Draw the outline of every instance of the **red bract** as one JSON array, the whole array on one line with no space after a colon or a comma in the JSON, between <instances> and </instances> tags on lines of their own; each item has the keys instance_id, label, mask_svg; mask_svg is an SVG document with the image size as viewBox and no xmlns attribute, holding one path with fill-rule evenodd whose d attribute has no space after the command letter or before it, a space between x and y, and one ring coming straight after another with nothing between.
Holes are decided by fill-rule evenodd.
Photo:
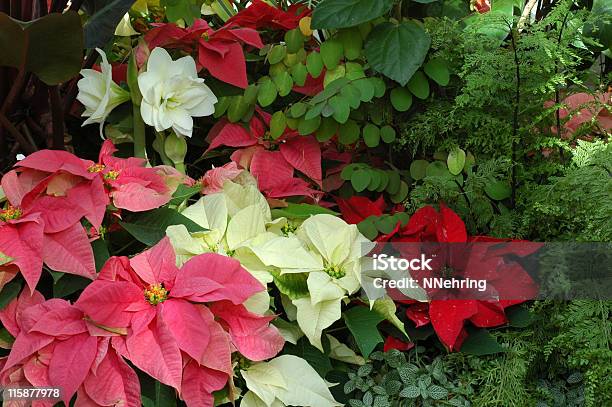
<instances>
[{"instance_id":1,"label":"red bract","mask_svg":"<svg viewBox=\"0 0 612 407\"><path fill-rule=\"evenodd\" d=\"M179 270L175 265L175 255L167 237L152 248L130 259L123 257L112 257L100 273L99 278L85 289L76 304L96 325L112 331L127 330L127 337L117 339L117 351L140 369L161 382L175 388L189 406L213 406L212 392L221 389L233 373L231 354L236 349L250 360L261 360L273 357L281 350L284 342L277 330L268 324L272 318L251 314L242 305L247 299L265 288L241 266L239 262L231 258L211 253L203 254L192 258ZM209 308L203 303L212 303Z\"/></svg>"},{"instance_id":2,"label":"red bract","mask_svg":"<svg viewBox=\"0 0 612 407\"><path fill-rule=\"evenodd\" d=\"M269 4L262 0L254 0L250 5L229 19L227 23L236 25L242 27L246 27L254 29L265 29L290 30L297 27L301 18L310 15L310 10L302 4L294 4L288 7L287 11Z\"/></svg>"},{"instance_id":3,"label":"red bract","mask_svg":"<svg viewBox=\"0 0 612 407\"><path fill-rule=\"evenodd\" d=\"M89 324L84 319L81 311L67 301L59 299L44 300L43 296L36 291L31 294L25 290L0 313L0 319L5 327L15 339L9 357L3 358L0 379L2 386L17 386L58 387L62 389L62 397L66 405L75 393L77 394L76 406L140 405L140 384L136 374L115 351L108 336L91 336ZM52 402L38 402L37 406L53 406Z\"/></svg>"},{"instance_id":4,"label":"red bract","mask_svg":"<svg viewBox=\"0 0 612 407\"><path fill-rule=\"evenodd\" d=\"M205 20L198 19L189 28L181 28L172 23L164 24L150 30L145 36L145 41L150 49L157 47L185 49L189 52L197 50L198 55L197 59L198 69L206 68L212 76L220 80L245 89L248 85L246 73L246 64L242 44L246 44L259 49L263 47L259 33L251 28L241 28L229 23L217 30L213 30Z\"/></svg>"},{"instance_id":5,"label":"red bract","mask_svg":"<svg viewBox=\"0 0 612 407\"><path fill-rule=\"evenodd\" d=\"M207 138L210 144L206 152L222 146L237 147L247 147L233 153L231 159L244 168L249 169L252 175L257 179L259 188L265 195L271 198L278 198L303 195L314 197L319 193L310 188L308 182L300 178L294 177L294 170L298 170L307 176L320 186L322 181L321 158L321 152L319 144L313 136L300 136L294 131L288 130L276 140L269 139L268 130L270 122L270 115L258 108L247 129L240 124L230 122L224 119L217 123L211 130Z\"/></svg>"},{"instance_id":6,"label":"red bract","mask_svg":"<svg viewBox=\"0 0 612 407\"><path fill-rule=\"evenodd\" d=\"M376 201L372 201L366 197L358 196L353 196L348 199L337 198L336 201L337 202L343 218L348 224L357 224L364 220L370 216L381 216L385 207L385 203L382 194Z\"/></svg>"},{"instance_id":7,"label":"red bract","mask_svg":"<svg viewBox=\"0 0 612 407\"><path fill-rule=\"evenodd\" d=\"M411 349L416 345L411 342L405 342L395 338L392 336L388 336L384 342L383 351L386 352L392 349L395 349L401 351L406 351Z\"/></svg>"}]
</instances>

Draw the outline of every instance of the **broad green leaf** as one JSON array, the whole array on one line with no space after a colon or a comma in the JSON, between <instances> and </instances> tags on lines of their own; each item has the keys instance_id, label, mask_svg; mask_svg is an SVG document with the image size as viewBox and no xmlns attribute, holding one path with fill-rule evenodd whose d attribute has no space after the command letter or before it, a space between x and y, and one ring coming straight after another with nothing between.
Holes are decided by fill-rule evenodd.
<instances>
[{"instance_id":1,"label":"broad green leaf","mask_svg":"<svg viewBox=\"0 0 612 407\"><path fill-rule=\"evenodd\" d=\"M338 123L334 120L330 118L323 118L321 123L316 133L317 140L321 142L327 141L333 137L336 133L338 129Z\"/></svg>"},{"instance_id":2,"label":"broad green leaf","mask_svg":"<svg viewBox=\"0 0 612 407\"><path fill-rule=\"evenodd\" d=\"M350 108L348 99L340 95L336 95L329 99L329 104L333 110L333 117L338 123L343 124L347 121L350 113Z\"/></svg>"},{"instance_id":3,"label":"broad green leaf","mask_svg":"<svg viewBox=\"0 0 612 407\"><path fill-rule=\"evenodd\" d=\"M332 366L330 356L327 355L330 343L329 342L329 335L322 337L322 342L325 352L322 352L318 349L310 344L306 338L301 338L295 346L287 345L283 348L283 354L288 354L296 356L307 361L310 366L312 366L321 377L325 377L328 372L332 370Z\"/></svg>"},{"instance_id":4,"label":"broad green leaf","mask_svg":"<svg viewBox=\"0 0 612 407\"><path fill-rule=\"evenodd\" d=\"M302 102L297 102L290 107L289 112L291 115L291 117L298 118L302 116L306 111L308 107L309 106Z\"/></svg>"},{"instance_id":5,"label":"broad green leaf","mask_svg":"<svg viewBox=\"0 0 612 407\"><path fill-rule=\"evenodd\" d=\"M179 205L193 196L199 193L202 187L197 185L193 186L188 186L183 184L179 184L179 185L174 193L170 202L171 205Z\"/></svg>"},{"instance_id":6,"label":"broad green leaf","mask_svg":"<svg viewBox=\"0 0 612 407\"><path fill-rule=\"evenodd\" d=\"M375 90L373 82L370 78L365 78L354 81L352 84L354 86L361 92L360 100L363 102L367 102L371 101L374 96Z\"/></svg>"},{"instance_id":7,"label":"broad green leaf","mask_svg":"<svg viewBox=\"0 0 612 407\"><path fill-rule=\"evenodd\" d=\"M357 226L359 230L364 236L370 240L374 240L378 236L379 232L375 224L374 225L375 216L370 216L359 223Z\"/></svg>"},{"instance_id":8,"label":"broad green leaf","mask_svg":"<svg viewBox=\"0 0 612 407\"><path fill-rule=\"evenodd\" d=\"M401 85L405 86L424 61L431 43L431 39L428 33L418 23L410 21L397 24L387 22L377 25L369 35L365 47L365 54L373 69L396 81Z\"/></svg>"},{"instance_id":9,"label":"broad green leaf","mask_svg":"<svg viewBox=\"0 0 612 407\"><path fill-rule=\"evenodd\" d=\"M287 47L287 51L292 54L296 53L303 48L305 38L301 32L299 28L295 28L286 32L284 38Z\"/></svg>"},{"instance_id":10,"label":"broad green leaf","mask_svg":"<svg viewBox=\"0 0 612 407\"><path fill-rule=\"evenodd\" d=\"M399 191L400 185L400 180L401 182L400 176L397 171L389 170L387 173L389 177L389 182L386 191L390 194L395 194Z\"/></svg>"},{"instance_id":11,"label":"broad green leaf","mask_svg":"<svg viewBox=\"0 0 612 407\"><path fill-rule=\"evenodd\" d=\"M326 103L322 102L321 102L312 107L308 110L303 118L303 120L313 120L311 119L319 118L326 109L328 107ZM334 113L332 111L332 113L330 115ZM326 116L329 117L329 115Z\"/></svg>"},{"instance_id":12,"label":"broad green leaf","mask_svg":"<svg viewBox=\"0 0 612 407\"><path fill-rule=\"evenodd\" d=\"M361 104L361 92L353 83L349 83L340 90L340 94L348 100L348 103L351 109L358 109Z\"/></svg>"},{"instance_id":13,"label":"broad green leaf","mask_svg":"<svg viewBox=\"0 0 612 407\"><path fill-rule=\"evenodd\" d=\"M374 349L378 343L384 342L378 330L377 326L381 321L385 319L382 315L363 306L356 306L345 312L343 316L346 324L353 336L360 350L363 357L367 358Z\"/></svg>"},{"instance_id":14,"label":"broad green leaf","mask_svg":"<svg viewBox=\"0 0 612 407\"><path fill-rule=\"evenodd\" d=\"M163 207L157 209L139 214L131 217L129 222L125 221L119 222L121 226L125 229L134 237L139 241L149 246L153 246L162 239L165 235L166 228L171 225L176 225L180 224L185 225L189 232L194 232L203 231L203 228L183 215L172 209Z\"/></svg>"},{"instance_id":15,"label":"broad green leaf","mask_svg":"<svg viewBox=\"0 0 612 407\"><path fill-rule=\"evenodd\" d=\"M451 175L447 167L443 162L439 161L435 161L431 163L426 167L426 176L429 177L450 177Z\"/></svg>"},{"instance_id":16,"label":"broad green leaf","mask_svg":"<svg viewBox=\"0 0 612 407\"><path fill-rule=\"evenodd\" d=\"M394 4L394 0L321 0L314 9L311 25L313 29L327 29L352 27L374 19L388 12Z\"/></svg>"},{"instance_id":17,"label":"broad green leaf","mask_svg":"<svg viewBox=\"0 0 612 407\"><path fill-rule=\"evenodd\" d=\"M308 219L311 215L322 214L338 215L338 213L329 209L316 205L309 204L303 203L298 204L294 203L288 203L288 206L283 208L272 209L272 215L273 219L281 217L285 217L291 219Z\"/></svg>"},{"instance_id":18,"label":"broad green leaf","mask_svg":"<svg viewBox=\"0 0 612 407\"><path fill-rule=\"evenodd\" d=\"M381 127L380 132L381 138L384 142L388 144L393 142L394 141L395 141L396 136L396 132L394 128L388 125L384 125L386 126Z\"/></svg>"},{"instance_id":19,"label":"broad green leaf","mask_svg":"<svg viewBox=\"0 0 612 407\"><path fill-rule=\"evenodd\" d=\"M383 97L386 91L386 85L383 79L378 77L369 77L370 81L374 87L374 96L378 98Z\"/></svg>"},{"instance_id":20,"label":"broad green leaf","mask_svg":"<svg viewBox=\"0 0 612 407\"><path fill-rule=\"evenodd\" d=\"M447 159L447 163L448 169L452 175L456 175L460 174L464 167L466 160L466 155L465 151L459 148L455 148L449 152Z\"/></svg>"},{"instance_id":21,"label":"broad green leaf","mask_svg":"<svg viewBox=\"0 0 612 407\"><path fill-rule=\"evenodd\" d=\"M505 350L488 331L487 329L478 329L469 333L469 334L461 346L461 352L479 356L494 354L502 352L505 352Z\"/></svg>"},{"instance_id":22,"label":"broad green leaf","mask_svg":"<svg viewBox=\"0 0 612 407\"><path fill-rule=\"evenodd\" d=\"M285 114L281 111L277 111L271 116L270 125L270 135L272 139L276 139L281 136L284 132L286 128L286 119Z\"/></svg>"},{"instance_id":23,"label":"broad green leaf","mask_svg":"<svg viewBox=\"0 0 612 407\"><path fill-rule=\"evenodd\" d=\"M47 85L55 85L64 82L77 75L81 69L83 42L83 32L79 15L72 10L63 14L52 13L31 22L22 22L14 19L1 12L0 14L0 66L10 66L19 70L23 69L36 75Z\"/></svg>"},{"instance_id":24,"label":"broad green leaf","mask_svg":"<svg viewBox=\"0 0 612 407\"><path fill-rule=\"evenodd\" d=\"M201 7L196 0L161 0L160 5L165 7L167 17L169 21L176 22L182 19L188 25L192 25L195 19L199 18L201 15Z\"/></svg>"},{"instance_id":25,"label":"broad green leaf","mask_svg":"<svg viewBox=\"0 0 612 407\"><path fill-rule=\"evenodd\" d=\"M403 202L406 198L408 194L408 188L409 190L407 183L404 181L400 181L399 189L398 189L397 193L393 194L390 198L393 203L399 203Z\"/></svg>"},{"instance_id":26,"label":"broad green leaf","mask_svg":"<svg viewBox=\"0 0 612 407\"><path fill-rule=\"evenodd\" d=\"M336 68L332 69L326 71L324 79L323 86L326 87L332 82L337 79L340 78L344 77L346 73L346 69L344 65L338 65Z\"/></svg>"},{"instance_id":27,"label":"broad green leaf","mask_svg":"<svg viewBox=\"0 0 612 407\"><path fill-rule=\"evenodd\" d=\"M0 310L4 309L12 300L18 296L21 290L21 282L17 280L12 280L4 286L0 292Z\"/></svg>"},{"instance_id":28,"label":"broad green leaf","mask_svg":"<svg viewBox=\"0 0 612 407\"><path fill-rule=\"evenodd\" d=\"M499 201L509 198L511 195L511 188L508 182L500 180L490 180L485 186L484 191L491 199Z\"/></svg>"},{"instance_id":29,"label":"broad green leaf","mask_svg":"<svg viewBox=\"0 0 612 407\"><path fill-rule=\"evenodd\" d=\"M447 64L441 59L437 58L429 61L425 64L423 68L425 73L433 80L437 83L442 86L447 86L450 80L450 73Z\"/></svg>"},{"instance_id":30,"label":"broad green leaf","mask_svg":"<svg viewBox=\"0 0 612 407\"><path fill-rule=\"evenodd\" d=\"M423 72L419 70L413 76L408 83L407 87L414 95L420 99L426 99L429 95L430 90L429 86L429 82L427 78Z\"/></svg>"},{"instance_id":31,"label":"broad green leaf","mask_svg":"<svg viewBox=\"0 0 612 407\"><path fill-rule=\"evenodd\" d=\"M318 128L321 122L321 116L317 116L311 119L300 118L298 126L298 133L301 135L308 135L314 133Z\"/></svg>"},{"instance_id":32,"label":"broad green leaf","mask_svg":"<svg viewBox=\"0 0 612 407\"><path fill-rule=\"evenodd\" d=\"M84 48L103 48L113 37L116 28L119 22L128 11L134 2L134 0L112 0L102 3L103 7L90 10L92 13L83 28L84 38Z\"/></svg>"},{"instance_id":33,"label":"broad green leaf","mask_svg":"<svg viewBox=\"0 0 612 407\"><path fill-rule=\"evenodd\" d=\"M371 171L363 169L357 169L352 173L351 178L351 183L356 192L361 192L365 190L369 184L371 180Z\"/></svg>"},{"instance_id":34,"label":"broad green leaf","mask_svg":"<svg viewBox=\"0 0 612 407\"><path fill-rule=\"evenodd\" d=\"M337 67L339 62L343 55L343 49L342 45L339 41L334 39L330 39L322 43L320 47L320 52L323 62L325 66L328 70L332 70Z\"/></svg>"},{"instance_id":35,"label":"broad green leaf","mask_svg":"<svg viewBox=\"0 0 612 407\"><path fill-rule=\"evenodd\" d=\"M413 99L412 94L407 88L403 87L398 87L391 90L390 95L390 99L391 103L395 110L401 112L408 111L412 104Z\"/></svg>"},{"instance_id":36,"label":"broad green leaf","mask_svg":"<svg viewBox=\"0 0 612 407\"><path fill-rule=\"evenodd\" d=\"M265 78L260 82L258 94L258 101L260 106L264 107L268 106L273 103L276 99L278 93L277 88L274 82L269 78Z\"/></svg>"},{"instance_id":37,"label":"broad green leaf","mask_svg":"<svg viewBox=\"0 0 612 407\"><path fill-rule=\"evenodd\" d=\"M283 45L276 45L272 47L267 56L269 64L272 65L276 64L282 61L285 57L287 52L287 48Z\"/></svg>"},{"instance_id":38,"label":"broad green leaf","mask_svg":"<svg viewBox=\"0 0 612 407\"><path fill-rule=\"evenodd\" d=\"M364 126L362 131L365 144L370 148L377 147L380 142L380 129L374 124L369 123Z\"/></svg>"},{"instance_id":39,"label":"broad green leaf","mask_svg":"<svg viewBox=\"0 0 612 407\"><path fill-rule=\"evenodd\" d=\"M104 239L101 238L94 240L91 244L93 250L96 270L99 272L110 257L110 255L107 243Z\"/></svg>"},{"instance_id":40,"label":"broad green leaf","mask_svg":"<svg viewBox=\"0 0 612 407\"><path fill-rule=\"evenodd\" d=\"M318 78L322 72L324 64L323 65L323 60L320 53L312 51L308 56L306 61L306 65L308 72L314 78Z\"/></svg>"},{"instance_id":41,"label":"broad green leaf","mask_svg":"<svg viewBox=\"0 0 612 407\"><path fill-rule=\"evenodd\" d=\"M299 86L303 86L305 83L308 73L307 66L302 63L297 63L290 68L290 73L294 81L295 85Z\"/></svg>"},{"instance_id":42,"label":"broad green leaf","mask_svg":"<svg viewBox=\"0 0 612 407\"><path fill-rule=\"evenodd\" d=\"M345 58L350 61L354 60L360 57L361 55L363 44L363 40L358 29L356 28L349 28L340 31L337 35L338 40L342 43Z\"/></svg>"},{"instance_id":43,"label":"broad green leaf","mask_svg":"<svg viewBox=\"0 0 612 407\"><path fill-rule=\"evenodd\" d=\"M86 278L70 274L61 273L61 277L54 283L53 288L53 296L57 298L61 298L66 297L78 291L83 289L92 282L91 280Z\"/></svg>"},{"instance_id":44,"label":"broad green leaf","mask_svg":"<svg viewBox=\"0 0 612 407\"><path fill-rule=\"evenodd\" d=\"M293 300L309 296L307 282L307 273L293 273L281 274L277 272L271 272L274 279L274 282L280 292L284 294Z\"/></svg>"},{"instance_id":45,"label":"broad green leaf","mask_svg":"<svg viewBox=\"0 0 612 407\"><path fill-rule=\"evenodd\" d=\"M426 169L429 164L429 162L425 160L416 160L411 163L410 168L410 176L415 180L420 180L426 177Z\"/></svg>"},{"instance_id":46,"label":"broad green leaf","mask_svg":"<svg viewBox=\"0 0 612 407\"><path fill-rule=\"evenodd\" d=\"M163 384L155 380L144 374L140 374L139 376L141 384L142 400L143 407L173 407L177 405L175 390L171 387Z\"/></svg>"},{"instance_id":47,"label":"broad green leaf","mask_svg":"<svg viewBox=\"0 0 612 407\"><path fill-rule=\"evenodd\" d=\"M293 87L293 80L291 76L288 71L284 71L279 74L272 77L272 79L278 91L278 95L282 97L288 95L291 91Z\"/></svg>"},{"instance_id":48,"label":"broad green leaf","mask_svg":"<svg viewBox=\"0 0 612 407\"><path fill-rule=\"evenodd\" d=\"M243 95L241 95L232 97L232 102L228 108L227 115L228 120L233 123L239 122L247 113L249 109L249 104L245 100ZM276 89L273 90L276 92Z\"/></svg>"},{"instance_id":49,"label":"broad green leaf","mask_svg":"<svg viewBox=\"0 0 612 407\"><path fill-rule=\"evenodd\" d=\"M359 139L360 133L360 129L357 123L353 120L348 120L345 124L341 125L339 129L339 134L338 141L343 144L347 145L355 143Z\"/></svg>"}]
</instances>

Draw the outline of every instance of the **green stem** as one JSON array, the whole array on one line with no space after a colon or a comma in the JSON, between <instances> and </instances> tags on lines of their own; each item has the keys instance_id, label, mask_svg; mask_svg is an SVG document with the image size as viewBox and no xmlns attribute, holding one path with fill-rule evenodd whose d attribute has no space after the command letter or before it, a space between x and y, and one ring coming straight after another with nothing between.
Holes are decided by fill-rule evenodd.
<instances>
[{"instance_id":1,"label":"green stem","mask_svg":"<svg viewBox=\"0 0 612 407\"><path fill-rule=\"evenodd\" d=\"M146 138L145 125L141 116L140 110L140 106L133 104L133 129L134 151L134 156L138 158L146 158Z\"/></svg>"},{"instance_id":2,"label":"green stem","mask_svg":"<svg viewBox=\"0 0 612 407\"><path fill-rule=\"evenodd\" d=\"M155 149L159 154L161 158L164 165L173 166L173 162L168 158L164 150L165 138L165 136L163 132L156 132L156 140L155 140L153 145Z\"/></svg>"}]
</instances>

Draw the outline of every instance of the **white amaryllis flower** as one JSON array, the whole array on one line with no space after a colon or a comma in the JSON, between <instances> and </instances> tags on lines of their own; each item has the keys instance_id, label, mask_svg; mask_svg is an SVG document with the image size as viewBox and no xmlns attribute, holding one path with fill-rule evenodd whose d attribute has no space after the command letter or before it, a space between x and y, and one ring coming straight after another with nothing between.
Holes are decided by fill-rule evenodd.
<instances>
[{"instance_id":1,"label":"white amaryllis flower","mask_svg":"<svg viewBox=\"0 0 612 407\"><path fill-rule=\"evenodd\" d=\"M121 87L112 80L112 67L109 63L103 50L97 48L96 50L102 58L101 68L101 72L91 69L84 69L80 72L83 78L78 81L77 85L79 90L77 98L85 107L85 111L81 116L89 118L83 122L83 126L93 123L100 123L101 127L107 117L114 108L130 99L130 93Z\"/></svg>"},{"instance_id":2,"label":"white amaryllis flower","mask_svg":"<svg viewBox=\"0 0 612 407\"><path fill-rule=\"evenodd\" d=\"M174 61L165 49L158 47L152 51L147 63L147 71L139 75L138 84L142 95L141 114L144 122L149 125L154 126L157 131L161 131L172 128L177 135L191 137L193 129L193 117L210 116L214 111L214 105L217 101L216 97L207 85L203 83L204 79L198 77L195 61L191 56L186 56Z\"/></svg>"}]
</instances>

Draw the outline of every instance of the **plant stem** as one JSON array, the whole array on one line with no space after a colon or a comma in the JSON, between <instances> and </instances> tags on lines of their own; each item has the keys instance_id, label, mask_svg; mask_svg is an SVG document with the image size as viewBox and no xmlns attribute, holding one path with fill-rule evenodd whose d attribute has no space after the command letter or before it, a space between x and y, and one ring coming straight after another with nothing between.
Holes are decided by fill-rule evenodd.
<instances>
[{"instance_id":1,"label":"plant stem","mask_svg":"<svg viewBox=\"0 0 612 407\"><path fill-rule=\"evenodd\" d=\"M53 134L51 149L61 150L65 150L64 141L65 130L64 117L64 112L62 106L62 102L59 93L59 89L57 85L48 87L51 115L52 113L52 136Z\"/></svg>"},{"instance_id":2,"label":"plant stem","mask_svg":"<svg viewBox=\"0 0 612 407\"><path fill-rule=\"evenodd\" d=\"M515 103L513 115L512 153L512 184L511 203L511 207L514 208L516 204L517 172L516 174L517 146L517 141L520 101L520 88L521 84L520 69L520 65L518 57L517 46L515 36L515 29L511 28L511 38L514 55L516 74L516 84Z\"/></svg>"},{"instance_id":3,"label":"plant stem","mask_svg":"<svg viewBox=\"0 0 612 407\"><path fill-rule=\"evenodd\" d=\"M140 106L133 104L133 128L134 150L134 156L140 158L146 158L146 136L145 125L142 118L140 111Z\"/></svg>"},{"instance_id":4,"label":"plant stem","mask_svg":"<svg viewBox=\"0 0 612 407\"><path fill-rule=\"evenodd\" d=\"M26 140L26 139L8 119L4 114L0 112L0 125L7 129L8 132L18 141L21 146L25 151L25 152L29 154L37 151L37 148Z\"/></svg>"}]
</instances>

